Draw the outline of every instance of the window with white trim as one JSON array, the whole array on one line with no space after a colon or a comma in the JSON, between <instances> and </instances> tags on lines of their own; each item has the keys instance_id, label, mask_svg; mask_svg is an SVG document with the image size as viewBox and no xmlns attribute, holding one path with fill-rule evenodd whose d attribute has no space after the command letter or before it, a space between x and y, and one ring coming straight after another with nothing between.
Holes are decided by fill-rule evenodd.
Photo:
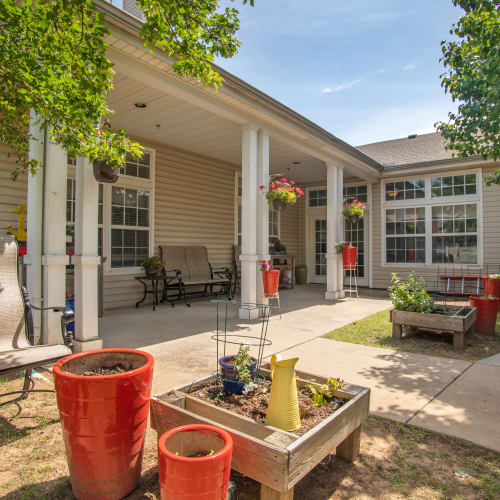
<instances>
[{"instance_id":1,"label":"window with white trim","mask_svg":"<svg viewBox=\"0 0 500 500\"><path fill-rule=\"evenodd\" d=\"M480 191L478 183L481 177L476 173L469 172L445 176L426 176L420 179L389 181L384 183L385 200L383 202L385 241L385 264L478 264L479 224Z\"/></svg>"},{"instance_id":2,"label":"window with white trim","mask_svg":"<svg viewBox=\"0 0 500 500\"><path fill-rule=\"evenodd\" d=\"M366 184L364 185L347 186L343 188L344 203L351 203L355 200L360 201L364 203L368 203L368 187Z\"/></svg>"},{"instance_id":3,"label":"window with white trim","mask_svg":"<svg viewBox=\"0 0 500 500\"><path fill-rule=\"evenodd\" d=\"M327 204L327 190L325 189L318 189L316 190L310 190L309 193L309 207L313 207L326 206Z\"/></svg>"}]
</instances>

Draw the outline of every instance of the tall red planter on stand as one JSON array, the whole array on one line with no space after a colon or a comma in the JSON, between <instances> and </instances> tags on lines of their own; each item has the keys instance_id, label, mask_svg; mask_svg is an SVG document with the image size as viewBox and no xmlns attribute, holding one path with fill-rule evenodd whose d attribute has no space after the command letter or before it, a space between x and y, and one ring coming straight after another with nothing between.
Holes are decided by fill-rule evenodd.
<instances>
[{"instance_id":1,"label":"tall red planter on stand","mask_svg":"<svg viewBox=\"0 0 500 500\"><path fill-rule=\"evenodd\" d=\"M147 426L154 360L150 354L142 351L129 349L102 349L67 356L54 365L55 385L73 492L77 499L107 500L123 498L129 494L138 486L141 472L144 437ZM94 376L82 374L99 368L114 366L120 363L127 371L113 375Z\"/></svg>"},{"instance_id":2,"label":"tall red planter on stand","mask_svg":"<svg viewBox=\"0 0 500 500\"><path fill-rule=\"evenodd\" d=\"M231 436L225 431L214 426L199 424L193 424L174 428L163 434L158 441L158 462L161 498L165 500L226 500L230 475L233 444ZM196 456L199 452L212 453L207 456Z\"/></svg>"},{"instance_id":3,"label":"tall red planter on stand","mask_svg":"<svg viewBox=\"0 0 500 500\"><path fill-rule=\"evenodd\" d=\"M357 247L346 247L342 249L342 253L343 267L346 270L355 270L356 268L357 251Z\"/></svg>"},{"instance_id":4,"label":"tall red planter on stand","mask_svg":"<svg viewBox=\"0 0 500 500\"><path fill-rule=\"evenodd\" d=\"M268 296L276 294L278 292L280 275L280 270L264 270L262 272L264 292L265 295Z\"/></svg>"},{"instance_id":5,"label":"tall red planter on stand","mask_svg":"<svg viewBox=\"0 0 500 500\"><path fill-rule=\"evenodd\" d=\"M474 327L476 333L484 335L494 335L495 331L496 321L500 299L496 298L491 299L487 297L475 297L471 296L469 305L472 307L476 307L477 311L477 318Z\"/></svg>"},{"instance_id":6,"label":"tall red planter on stand","mask_svg":"<svg viewBox=\"0 0 500 500\"><path fill-rule=\"evenodd\" d=\"M486 276L482 277L483 282L484 296L492 296L500 299L500 278L493 278Z\"/></svg>"}]
</instances>

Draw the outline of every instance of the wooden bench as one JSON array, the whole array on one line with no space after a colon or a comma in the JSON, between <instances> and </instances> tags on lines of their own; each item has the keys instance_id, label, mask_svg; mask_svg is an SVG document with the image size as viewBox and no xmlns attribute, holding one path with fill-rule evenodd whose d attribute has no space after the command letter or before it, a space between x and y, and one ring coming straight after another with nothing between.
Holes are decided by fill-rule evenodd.
<instances>
[{"instance_id":1,"label":"wooden bench","mask_svg":"<svg viewBox=\"0 0 500 500\"><path fill-rule=\"evenodd\" d=\"M189 307L188 297L214 296L225 295L230 299L231 293L231 272L229 268L216 268L209 263L207 249L203 246L159 246L161 256L165 263L163 274L164 281L162 302L167 301L184 299L185 303Z\"/></svg>"}]
</instances>

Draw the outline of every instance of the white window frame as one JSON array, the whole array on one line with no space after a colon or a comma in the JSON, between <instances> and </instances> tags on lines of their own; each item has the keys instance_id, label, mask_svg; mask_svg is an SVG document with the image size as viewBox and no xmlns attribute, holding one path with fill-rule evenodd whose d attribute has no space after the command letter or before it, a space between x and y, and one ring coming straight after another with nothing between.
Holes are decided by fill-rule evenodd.
<instances>
[{"instance_id":1,"label":"white window frame","mask_svg":"<svg viewBox=\"0 0 500 500\"><path fill-rule=\"evenodd\" d=\"M407 175L388 177L381 180L380 188L381 192L381 232L382 238L381 267L385 268L416 269L435 269L439 267L455 267L472 266L481 267L483 263L483 224L482 201L483 197L482 188L482 169L464 169L453 171L437 171L419 174L413 171ZM432 263L432 206L445 206L475 203L477 207L477 264ZM403 208L416 208L424 206L425 210L425 235L425 263L386 263L386 257L387 245L386 224L386 209ZM436 177L442 177L468 174L476 174L476 194L468 195L431 197L431 178ZM385 201L385 183L409 180L424 179L425 183L425 198L406 200Z\"/></svg>"}]
</instances>

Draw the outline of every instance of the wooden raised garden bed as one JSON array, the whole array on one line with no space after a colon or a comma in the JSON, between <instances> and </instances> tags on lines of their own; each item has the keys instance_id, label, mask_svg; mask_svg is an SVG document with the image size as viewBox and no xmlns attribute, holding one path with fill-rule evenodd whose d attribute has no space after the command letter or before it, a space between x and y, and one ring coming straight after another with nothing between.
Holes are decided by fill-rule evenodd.
<instances>
[{"instance_id":1,"label":"wooden raised garden bed","mask_svg":"<svg viewBox=\"0 0 500 500\"><path fill-rule=\"evenodd\" d=\"M390 315L390 319L392 323L392 337L398 339L402 339L402 329L403 325L409 327L407 335L412 335L418 328L442 332L448 332L453 334L453 345L454 349L461 350L465 348L466 342L472 334L474 324L476 320L477 316L476 308L465 307L454 307L449 314L421 313L414 312L410 312L392 309Z\"/></svg>"},{"instance_id":2,"label":"wooden raised garden bed","mask_svg":"<svg viewBox=\"0 0 500 500\"><path fill-rule=\"evenodd\" d=\"M333 453L352 462L359 453L361 426L369 411L370 389L356 385L346 384L334 395L346 401L341 407L314 427L301 436L269 426L252 419L194 397L187 393L194 384L210 381L212 376L194 383L186 385L151 399L151 424L159 436L167 430L180 425L200 423L206 423L217 426L229 432L233 439L233 449L232 468L237 471L261 483L261 500L292 500L294 485L329 454ZM328 382L326 378L304 372L296 371L298 385L307 385L309 380L322 385ZM259 370L264 376L269 376L268 366Z\"/></svg>"}]
</instances>

